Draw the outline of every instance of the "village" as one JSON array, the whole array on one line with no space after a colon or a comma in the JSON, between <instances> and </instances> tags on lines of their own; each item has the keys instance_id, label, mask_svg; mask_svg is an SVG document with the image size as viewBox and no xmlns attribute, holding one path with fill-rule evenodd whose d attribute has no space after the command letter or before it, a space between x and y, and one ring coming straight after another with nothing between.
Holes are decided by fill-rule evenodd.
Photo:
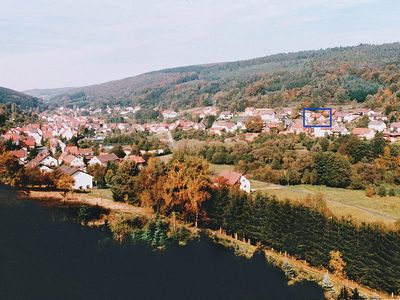
<instances>
[{"instance_id":1,"label":"village","mask_svg":"<svg viewBox=\"0 0 400 300\"><path fill-rule=\"evenodd\" d=\"M209 135L217 137L223 136L234 137L239 134L244 135L245 141L250 142L261 134L303 134L313 138L318 138L353 134L361 139L370 140L380 131L386 140L394 143L400 139L400 122L388 123L387 117L381 112L377 112L367 108L361 108L344 110L332 109L331 112L314 110L307 111L303 117L303 110L297 111L292 108L275 109L247 107L244 112L235 113L228 111L221 111L216 107L211 106L193 109L179 113L171 109L161 111L163 121L140 124L135 122L133 116L141 111L139 106L124 108L118 107L99 109L74 109L61 107L55 112L43 112L40 116L40 122L10 129L2 135L3 139L15 147L11 154L26 168L38 168L43 172L52 172L56 169L74 179L74 189L79 190L91 189L97 185L93 180L93 176L87 173L87 167L98 165L106 166L110 163L116 163L128 160L140 165L145 164L147 155L161 156L168 152L163 148L149 150L139 149L139 153L131 153L131 146L123 145L124 157L120 158L116 154L109 151L112 147L103 144L105 138L116 133L145 132L151 135L166 137L166 145L174 142L171 132L182 131L194 131L205 132ZM227 170L222 175L233 184L240 182L241 189L250 192L250 183L242 174ZM72 142L78 135L98 146L96 150L92 147L84 147ZM110 122L104 116L121 116L124 122ZM251 122L256 122L260 125L257 129L247 128ZM362 118L365 122L366 127L355 127ZM207 126L205 119L211 119L211 126Z\"/></svg>"}]
</instances>

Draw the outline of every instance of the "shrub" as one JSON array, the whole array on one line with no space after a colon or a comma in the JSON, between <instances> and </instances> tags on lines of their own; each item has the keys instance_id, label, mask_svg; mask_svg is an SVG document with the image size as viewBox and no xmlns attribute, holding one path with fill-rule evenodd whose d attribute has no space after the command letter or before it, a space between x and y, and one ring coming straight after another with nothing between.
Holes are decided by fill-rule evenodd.
<instances>
[{"instance_id":1,"label":"shrub","mask_svg":"<svg viewBox=\"0 0 400 300\"><path fill-rule=\"evenodd\" d=\"M380 186L378 189L378 195L382 197L386 196L387 195L387 191L385 186Z\"/></svg>"},{"instance_id":2,"label":"shrub","mask_svg":"<svg viewBox=\"0 0 400 300\"><path fill-rule=\"evenodd\" d=\"M396 190L394 188L390 188L389 191L388 195L389 193L389 196L396 196Z\"/></svg>"},{"instance_id":3,"label":"shrub","mask_svg":"<svg viewBox=\"0 0 400 300\"><path fill-rule=\"evenodd\" d=\"M376 193L375 188L372 186L368 186L366 189L366 196L369 197L373 197Z\"/></svg>"}]
</instances>

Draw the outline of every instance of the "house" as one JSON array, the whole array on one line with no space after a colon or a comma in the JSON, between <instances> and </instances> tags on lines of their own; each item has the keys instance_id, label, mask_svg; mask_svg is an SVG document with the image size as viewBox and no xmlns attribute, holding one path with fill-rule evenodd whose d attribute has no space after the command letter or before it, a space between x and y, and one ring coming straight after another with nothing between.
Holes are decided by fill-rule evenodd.
<instances>
[{"instance_id":1,"label":"house","mask_svg":"<svg viewBox=\"0 0 400 300\"><path fill-rule=\"evenodd\" d=\"M349 133L349 131L343 126L339 126L335 125L337 126L332 127L331 131L332 135L341 136L350 134Z\"/></svg>"},{"instance_id":2,"label":"house","mask_svg":"<svg viewBox=\"0 0 400 300\"><path fill-rule=\"evenodd\" d=\"M92 189L93 187L93 176L77 168L66 166L62 166L58 168L59 171L64 174L72 177L74 181L73 188L75 190L81 190Z\"/></svg>"},{"instance_id":3,"label":"house","mask_svg":"<svg viewBox=\"0 0 400 300\"><path fill-rule=\"evenodd\" d=\"M177 117L177 113L174 111L170 109L169 109L162 111L162 115L164 119L173 119Z\"/></svg>"},{"instance_id":4,"label":"house","mask_svg":"<svg viewBox=\"0 0 400 300\"><path fill-rule=\"evenodd\" d=\"M380 121L377 121L373 120L375 121L370 121L368 125L368 128L373 130L377 132L384 132L382 131L386 130L386 124L384 122Z\"/></svg>"},{"instance_id":5,"label":"house","mask_svg":"<svg viewBox=\"0 0 400 300\"><path fill-rule=\"evenodd\" d=\"M228 111L224 111L220 113L219 118L221 120L231 120L229 119L233 118L233 113Z\"/></svg>"},{"instance_id":6,"label":"house","mask_svg":"<svg viewBox=\"0 0 400 300\"><path fill-rule=\"evenodd\" d=\"M9 151L11 152L9 153L19 160L20 164L25 164L27 160L28 156L28 153L26 149L23 149L19 150Z\"/></svg>"},{"instance_id":7,"label":"house","mask_svg":"<svg viewBox=\"0 0 400 300\"><path fill-rule=\"evenodd\" d=\"M352 133L360 138L372 139L375 135L375 133L372 129L366 128L354 128L352 132Z\"/></svg>"},{"instance_id":8,"label":"house","mask_svg":"<svg viewBox=\"0 0 400 300\"><path fill-rule=\"evenodd\" d=\"M80 157L70 154L69 154L63 158L63 160L64 164L68 165L72 167L79 168L83 168L86 166L84 161L82 157L78 156Z\"/></svg>"},{"instance_id":9,"label":"house","mask_svg":"<svg viewBox=\"0 0 400 300\"><path fill-rule=\"evenodd\" d=\"M2 135L2 138L11 142L15 145L20 145L22 137L19 133L15 132L7 132L6 134Z\"/></svg>"},{"instance_id":10,"label":"house","mask_svg":"<svg viewBox=\"0 0 400 300\"><path fill-rule=\"evenodd\" d=\"M23 137L21 140L21 144L26 147L30 149L32 149L36 146L36 142L34 138L31 136L27 136L29 137Z\"/></svg>"},{"instance_id":11,"label":"house","mask_svg":"<svg viewBox=\"0 0 400 300\"><path fill-rule=\"evenodd\" d=\"M400 122L394 122L390 124L390 131L393 132L400 132Z\"/></svg>"},{"instance_id":12,"label":"house","mask_svg":"<svg viewBox=\"0 0 400 300\"><path fill-rule=\"evenodd\" d=\"M219 177L221 177L225 180L227 185L233 186L238 185L240 190L250 193L251 191L251 185L249 180L244 176L241 173L230 170L225 170L219 174Z\"/></svg>"},{"instance_id":13,"label":"house","mask_svg":"<svg viewBox=\"0 0 400 300\"><path fill-rule=\"evenodd\" d=\"M310 128L305 128L303 125L303 121L300 119L296 119L289 128L288 133L300 134L301 133L308 133Z\"/></svg>"},{"instance_id":14,"label":"house","mask_svg":"<svg viewBox=\"0 0 400 300\"><path fill-rule=\"evenodd\" d=\"M98 164L102 165L105 167L106 167L108 163L115 162L116 162L120 159L113 153L102 153L102 154L95 156L88 162L88 165L92 166Z\"/></svg>"},{"instance_id":15,"label":"house","mask_svg":"<svg viewBox=\"0 0 400 300\"><path fill-rule=\"evenodd\" d=\"M26 164L26 167L29 168L33 168L42 166L46 166L50 168L53 167L57 167L58 165L58 161L47 152L42 152L33 159Z\"/></svg>"},{"instance_id":16,"label":"house","mask_svg":"<svg viewBox=\"0 0 400 300\"><path fill-rule=\"evenodd\" d=\"M214 107L210 106L212 107L207 107L203 109L201 113L199 115L200 118L203 118L207 116L217 116L219 111L220 110L216 107Z\"/></svg>"},{"instance_id":17,"label":"house","mask_svg":"<svg viewBox=\"0 0 400 300\"><path fill-rule=\"evenodd\" d=\"M331 128L321 127L317 127L313 128L314 130L314 137L319 138L331 135L332 131L331 133Z\"/></svg>"},{"instance_id":18,"label":"house","mask_svg":"<svg viewBox=\"0 0 400 300\"><path fill-rule=\"evenodd\" d=\"M124 160L133 162L138 165L142 165L146 162L142 156L133 155L129 155L124 158Z\"/></svg>"},{"instance_id":19,"label":"house","mask_svg":"<svg viewBox=\"0 0 400 300\"><path fill-rule=\"evenodd\" d=\"M387 121L387 116L382 113L377 112L373 112L375 113L369 114L369 118L372 120L379 121Z\"/></svg>"},{"instance_id":20,"label":"house","mask_svg":"<svg viewBox=\"0 0 400 300\"><path fill-rule=\"evenodd\" d=\"M347 113L343 118L343 122L351 123L352 122L359 118L360 116L356 114L351 113Z\"/></svg>"},{"instance_id":21,"label":"house","mask_svg":"<svg viewBox=\"0 0 400 300\"><path fill-rule=\"evenodd\" d=\"M257 113L255 108L253 107L246 107L245 109L244 116L250 117L255 116L256 116Z\"/></svg>"},{"instance_id":22,"label":"house","mask_svg":"<svg viewBox=\"0 0 400 300\"><path fill-rule=\"evenodd\" d=\"M234 133L237 129L237 125L234 123L226 121L215 121L210 129L210 130L212 133L220 135L224 132Z\"/></svg>"},{"instance_id":23,"label":"house","mask_svg":"<svg viewBox=\"0 0 400 300\"><path fill-rule=\"evenodd\" d=\"M271 122L274 122L278 120L276 117L275 113L273 109L257 109L257 116L258 114L265 123Z\"/></svg>"}]
</instances>

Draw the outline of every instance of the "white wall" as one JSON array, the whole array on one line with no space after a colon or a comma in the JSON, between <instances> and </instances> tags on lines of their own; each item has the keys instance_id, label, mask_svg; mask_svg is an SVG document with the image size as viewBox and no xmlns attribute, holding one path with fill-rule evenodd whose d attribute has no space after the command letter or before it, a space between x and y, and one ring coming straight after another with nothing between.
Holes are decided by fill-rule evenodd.
<instances>
[{"instance_id":1,"label":"white wall","mask_svg":"<svg viewBox=\"0 0 400 300\"><path fill-rule=\"evenodd\" d=\"M77 190L82 189L84 190L89 188L89 189L93 188L93 177L90 175L86 173L79 171L72 175L74 182L73 188Z\"/></svg>"}]
</instances>

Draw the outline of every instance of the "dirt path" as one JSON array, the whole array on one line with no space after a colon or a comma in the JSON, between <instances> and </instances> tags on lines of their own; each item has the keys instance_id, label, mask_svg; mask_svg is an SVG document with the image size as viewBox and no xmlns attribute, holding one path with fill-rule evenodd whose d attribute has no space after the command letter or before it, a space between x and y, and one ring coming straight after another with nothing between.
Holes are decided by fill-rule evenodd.
<instances>
[{"instance_id":1,"label":"dirt path","mask_svg":"<svg viewBox=\"0 0 400 300\"><path fill-rule=\"evenodd\" d=\"M113 201L108 199L100 198L93 197L86 194L74 194L71 196L67 197L65 203L80 203L95 206L97 205L112 211L132 214L136 214L150 216L153 214L144 208L134 206L126 203L118 202ZM42 201L50 200L54 201L55 200L62 202L63 198L59 192L51 192L31 191L29 197Z\"/></svg>"}]
</instances>

